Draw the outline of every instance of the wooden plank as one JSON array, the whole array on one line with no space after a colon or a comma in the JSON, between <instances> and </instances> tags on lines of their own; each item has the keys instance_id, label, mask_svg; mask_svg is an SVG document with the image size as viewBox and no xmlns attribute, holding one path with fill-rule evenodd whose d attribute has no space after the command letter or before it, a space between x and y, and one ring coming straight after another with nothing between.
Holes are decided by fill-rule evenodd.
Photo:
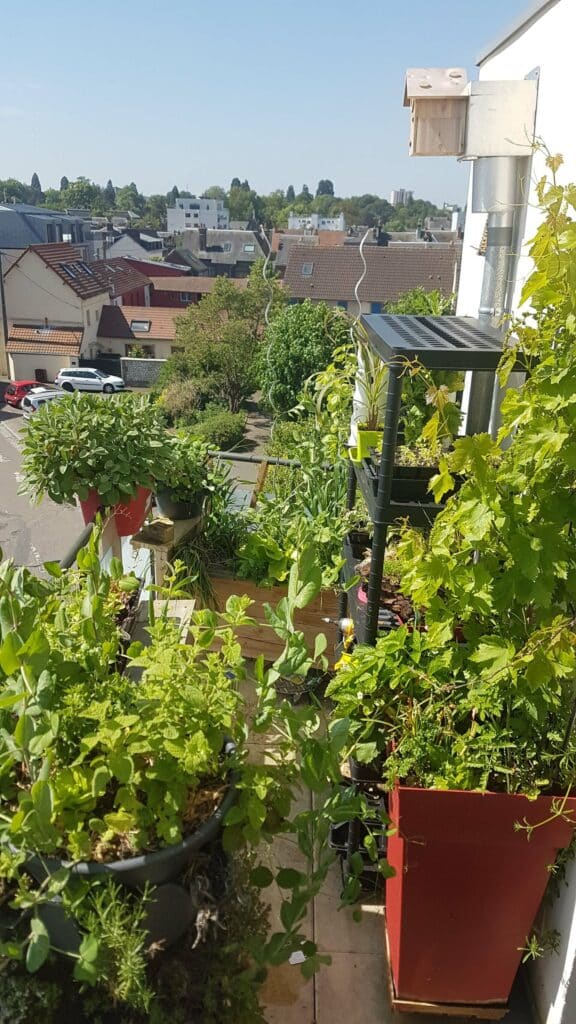
<instances>
[{"instance_id":1,"label":"wooden plank","mask_svg":"<svg viewBox=\"0 0 576 1024\"><path fill-rule=\"evenodd\" d=\"M254 488L252 494L249 507L254 509L256 506L259 494L262 492L268 471L269 463L265 461L260 463L258 470Z\"/></svg>"},{"instance_id":2,"label":"wooden plank","mask_svg":"<svg viewBox=\"0 0 576 1024\"><path fill-rule=\"evenodd\" d=\"M491 1006L477 1004L467 1005L423 1002L400 998L396 996L391 966L388 933L384 915L384 929L386 952L386 977L391 1006L394 1011L427 1014L433 1016L441 1016L461 1018L468 1017L484 1020L501 1020L508 1012L508 1006L500 1004Z\"/></svg>"},{"instance_id":3,"label":"wooden plank","mask_svg":"<svg viewBox=\"0 0 576 1024\"><path fill-rule=\"evenodd\" d=\"M237 633L245 657L253 658L262 653L266 660L275 660L283 649L284 644L277 636L266 620L264 606L267 602L274 607L286 594L286 586L262 587L249 580L244 580L226 576L212 576L211 580L218 609L223 609L230 595L246 595L254 602L247 613L256 620L257 626L240 627ZM337 594L333 591L323 591L305 608L297 611L295 618L295 626L304 633L308 647L313 648L316 637L319 633L325 633L327 640L327 656L331 665L337 641L337 624L338 602Z\"/></svg>"}]
</instances>

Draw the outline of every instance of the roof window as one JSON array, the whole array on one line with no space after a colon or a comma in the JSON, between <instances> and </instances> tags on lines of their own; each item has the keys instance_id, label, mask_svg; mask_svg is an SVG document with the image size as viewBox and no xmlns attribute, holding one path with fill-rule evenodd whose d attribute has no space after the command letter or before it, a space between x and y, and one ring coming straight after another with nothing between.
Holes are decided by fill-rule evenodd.
<instances>
[{"instance_id":1,"label":"roof window","mask_svg":"<svg viewBox=\"0 0 576 1024\"><path fill-rule=\"evenodd\" d=\"M312 276L313 272L314 266L313 262L306 262L302 264L301 271L301 275L304 277L308 277Z\"/></svg>"},{"instance_id":2,"label":"roof window","mask_svg":"<svg viewBox=\"0 0 576 1024\"><path fill-rule=\"evenodd\" d=\"M65 264L61 262L59 265L63 272L71 279L76 280L76 274L70 265Z\"/></svg>"},{"instance_id":3,"label":"roof window","mask_svg":"<svg viewBox=\"0 0 576 1024\"><path fill-rule=\"evenodd\" d=\"M248 253L252 253L255 252L255 244L251 243L245 243L243 246L243 251Z\"/></svg>"},{"instance_id":4,"label":"roof window","mask_svg":"<svg viewBox=\"0 0 576 1024\"><path fill-rule=\"evenodd\" d=\"M147 320L130 320L130 331L137 332L146 333L150 331L151 321Z\"/></svg>"}]
</instances>

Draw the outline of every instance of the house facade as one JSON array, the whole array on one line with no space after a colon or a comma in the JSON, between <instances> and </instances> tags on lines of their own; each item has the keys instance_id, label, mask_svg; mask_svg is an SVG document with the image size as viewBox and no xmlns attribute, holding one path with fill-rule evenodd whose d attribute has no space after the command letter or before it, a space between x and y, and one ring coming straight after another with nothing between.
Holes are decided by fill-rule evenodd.
<instances>
[{"instance_id":1,"label":"house facade","mask_svg":"<svg viewBox=\"0 0 576 1024\"><path fill-rule=\"evenodd\" d=\"M256 232L247 230L213 230L201 228L195 230L185 231L180 237L178 247L167 253L167 259L171 262L181 262L203 276L225 276L239 278L248 276L252 266L256 260L266 258L261 238Z\"/></svg>"},{"instance_id":2,"label":"house facade","mask_svg":"<svg viewBox=\"0 0 576 1024\"><path fill-rule=\"evenodd\" d=\"M137 307L106 305L102 310L97 335L97 354L103 356L111 355L125 357L142 354L146 357L156 359L168 358L177 347L175 342L177 318L180 314L179 310L174 308Z\"/></svg>"},{"instance_id":3,"label":"house facade","mask_svg":"<svg viewBox=\"0 0 576 1024\"><path fill-rule=\"evenodd\" d=\"M203 227L213 229L227 229L229 225L229 212L223 201L209 198L185 197L175 199L175 206L167 208L167 231L172 234L180 234L186 230Z\"/></svg>"},{"instance_id":4,"label":"house facade","mask_svg":"<svg viewBox=\"0 0 576 1024\"><path fill-rule=\"evenodd\" d=\"M308 215L297 215L290 212L288 222L288 226L289 230L303 231L344 231L347 229L343 212L335 217L326 217L316 213L312 213Z\"/></svg>"},{"instance_id":5,"label":"house facade","mask_svg":"<svg viewBox=\"0 0 576 1024\"><path fill-rule=\"evenodd\" d=\"M10 267L3 280L9 333L6 347L10 374L14 378L34 378L51 380L61 366L76 365L81 354L92 352L95 346L101 308L109 301L109 287L103 276L96 274L82 258L82 253L75 246L63 244L30 246ZM57 348L50 350L53 341ZM64 331L65 338L58 336Z\"/></svg>"},{"instance_id":6,"label":"house facade","mask_svg":"<svg viewBox=\"0 0 576 1024\"><path fill-rule=\"evenodd\" d=\"M0 248L22 250L32 245L62 243L73 244L83 249L83 259L91 254L91 235L90 224L82 216L51 210L22 203L0 203Z\"/></svg>"},{"instance_id":7,"label":"house facade","mask_svg":"<svg viewBox=\"0 0 576 1024\"><path fill-rule=\"evenodd\" d=\"M119 257L150 258L150 255L162 256L164 244L162 238L148 232L128 229L117 236L114 241L108 243L105 252L106 257ZM100 255L104 256L103 250Z\"/></svg>"}]
</instances>

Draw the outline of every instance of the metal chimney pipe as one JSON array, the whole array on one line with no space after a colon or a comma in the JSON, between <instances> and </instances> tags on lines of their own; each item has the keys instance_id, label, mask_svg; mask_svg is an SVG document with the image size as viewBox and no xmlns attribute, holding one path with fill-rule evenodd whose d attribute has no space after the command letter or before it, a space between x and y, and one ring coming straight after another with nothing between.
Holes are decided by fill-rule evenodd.
<instances>
[{"instance_id":1,"label":"metal chimney pipe","mask_svg":"<svg viewBox=\"0 0 576 1024\"><path fill-rule=\"evenodd\" d=\"M515 265L517 257L518 213L521 208L521 183L527 172L528 159L513 157L488 157L477 159L474 164L472 190L472 212L483 212L488 214L486 253L478 318L481 322L504 333L506 329L506 319L511 309ZM471 376L466 432L470 434L484 432L489 429L496 383L495 373L475 372Z\"/></svg>"}]
</instances>

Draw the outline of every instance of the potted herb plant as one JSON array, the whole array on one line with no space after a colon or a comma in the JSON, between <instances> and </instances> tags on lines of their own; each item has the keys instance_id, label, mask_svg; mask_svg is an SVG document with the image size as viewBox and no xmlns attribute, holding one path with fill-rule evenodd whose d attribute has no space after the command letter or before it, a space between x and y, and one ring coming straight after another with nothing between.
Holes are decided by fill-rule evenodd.
<instances>
[{"instance_id":1,"label":"potted herb plant","mask_svg":"<svg viewBox=\"0 0 576 1024\"><path fill-rule=\"evenodd\" d=\"M572 795L576 770L574 609L576 605L576 561L573 451L576 447L574 293L567 283L574 271L569 211L572 188L539 186L547 215L531 248L536 270L525 286L523 299L532 301L532 319L516 322L498 372L502 387L519 361L531 370L523 386L505 393L499 444L485 434L456 440L453 452L442 458L433 488L438 501L453 487L453 474L462 474L463 486L446 503L427 535L406 529L400 548L403 591L426 612L426 633L403 627L379 639L374 648L356 648L339 670L330 694L350 726L357 758L368 761L383 751L382 778L390 792L389 811L395 831L388 842L388 858L396 874L386 882L387 932L396 1001L499 1010L504 1008L557 852L570 844L576 825L576 797Z\"/></svg>"},{"instance_id":2,"label":"potted herb plant","mask_svg":"<svg viewBox=\"0 0 576 1024\"><path fill-rule=\"evenodd\" d=\"M372 350L364 337L359 334L358 341L357 374L356 373L353 421L356 423L357 444L349 449L350 460L359 462L369 457L372 450L376 450L381 446L383 433L383 413L385 405L388 376L387 366Z\"/></svg>"},{"instance_id":3,"label":"potted herb plant","mask_svg":"<svg viewBox=\"0 0 576 1024\"><path fill-rule=\"evenodd\" d=\"M54 945L74 960L74 977L81 983L95 984L119 974L125 947L110 946L101 925L109 904L122 903L124 927L138 939L131 953L133 985L122 990L123 1001L148 1011L150 994L145 985L146 959L145 905L166 895L165 884L180 874L200 847L223 828L226 849L270 839L278 831L295 831L310 854L309 870L277 872L278 883L287 892L282 913L283 929L253 951L256 966L280 962L304 946L308 973L324 960L300 932L308 902L321 886L332 859L328 846L330 824L340 816L337 767L345 736L323 737L316 712L278 704L273 681L287 675L304 677L324 648L319 636L312 656L291 621L295 610L304 607L320 588L320 573L311 550L301 552L292 570L285 601L268 615L283 639L283 650L272 669L265 673L261 657L254 668L258 709L250 727L237 683L246 675L234 629L247 622L248 598L231 597L222 618L207 610L195 614L188 643L183 644L179 630L165 614L150 622L150 645L135 644L129 652L133 666L143 671L139 681L113 670L118 641L116 592L99 563L96 536L72 573L49 565L52 579L40 580L6 562L0 569L0 600L6 613L0 617L0 875L17 922L1 926L0 958L24 958L31 973L39 969ZM318 811L312 824L306 812L289 819L293 791L305 783L318 793ZM249 729L275 735L266 764L252 763L246 756ZM253 883L265 887L276 880L273 872L257 867ZM346 795L346 814L363 814L363 801ZM166 593L180 593L183 585L177 569ZM185 906L190 894L182 887L178 898ZM221 643L218 653L208 651L215 638Z\"/></svg>"},{"instance_id":4,"label":"potted herb plant","mask_svg":"<svg viewBox=\"0 0 576 1024\"><path fill-rule=\"evenodd\" d=\"M210 488L210 477L208 465L208 447L200 440L190 435L187 431L181 430L176 432L170 440L170 465L169 472L164 479L157 478L155 486L156 503L160 512L173 520L191 519L199 516Z\"/></svg>"},{"instance_id":5,"label":"potted herb plant","mask_svg":"<svg viewBox=\"0 0 576 1024\"><path fill-rule=\"evenodd\" d=\"M169 440L158 412L145 397L124 395L108 399L84 393L75 393L57 402L49 403L26 424L23 441L23 490L37 502L46 494L58 504L79 502L86 523L93 520L99 508L113 509L119 536L136 533L144 519L150 493L156 478L168 475L171 455Z\"/></svg>"}]
</instances>

